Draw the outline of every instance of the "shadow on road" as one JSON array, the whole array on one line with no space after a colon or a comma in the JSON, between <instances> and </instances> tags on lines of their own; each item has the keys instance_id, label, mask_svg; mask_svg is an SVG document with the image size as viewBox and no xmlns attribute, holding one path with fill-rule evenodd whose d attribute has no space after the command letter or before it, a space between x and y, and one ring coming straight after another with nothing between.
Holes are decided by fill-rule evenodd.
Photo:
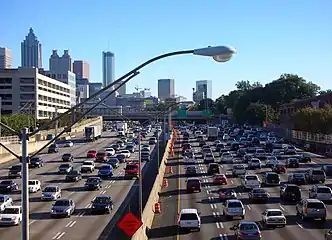
<instances>
[{"instance_id":1,"label":"shadow on road","mask_svg":"<svg viewBox=\"0 0 332 240\"><path fill-rule=\"evenodd\" d=\"M147 230L147 235L149 239L155 239L168 237L175 236L178 234L178 227L175 225L171 225L173 226L168 226L153 228L149 230Z\"/></svg>"}]
</instances>

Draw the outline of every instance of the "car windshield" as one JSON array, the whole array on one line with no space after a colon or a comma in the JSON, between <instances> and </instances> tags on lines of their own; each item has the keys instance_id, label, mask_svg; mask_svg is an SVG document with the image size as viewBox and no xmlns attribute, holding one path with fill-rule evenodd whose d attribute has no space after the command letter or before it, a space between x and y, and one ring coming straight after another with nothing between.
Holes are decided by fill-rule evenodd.
<instances>
[{"instance_id":1,"label":"car windshield","mask_svg":"<svg viewBox=\"0 0 332 240\"><path fill-rule=\"evenodd\" d=\"M242 206L241 202L229 202L228 204L228 208L242 208Z\"/></svg>"},{"instance_id":2,"label":"car windshield","mask_svg":"<svg viewBox=\"0 0 332 240\"><path fill-rule=\"evenodd\" d=\"M127 165L126 168L126 170L137 170L138 168L138 166L136 165Z\"/></svg>"},{"instance_id":3,"label":"car windshield","mask_svg":"<svg viewBox=\"0 0 332 240\"><path fill-rule=\"evenodd\" d=\"M89 178L88 177L87 182L94 183L100 182L100 179L98 178Z\"/></svg>"},{"instance_id":4,"label":"car windshield","mask_svg":"<svg viewBox=\"0 0 332 240\"><path fill-rule=\"evenodd\" d=\"M258 230L258 228L256 224L253 224L247 223L245 224L240 224L240 230Z\"/></svg>"},{"instance_id":5,"label":"car windshield","mask_svg":"<svg viewBox=\"0 0 332 240\"><path fill-rule=\"evenodd\" d=\"M67 154L63 154L63 157L70 157L72 155L69 153L65 153Z\"/></svg>"},{"instance_id":6,"label":"car windshield","mask_svg":"<svg viewBox=\"0 0 332 240\"><path fill-rule=\"evenodd\" d=\"M54 187L46 187L44 190L44 192L56 192L56 188Z\"/></svg>"},{"instance_id":7,"label":"car windshield","mask_svg":"<svg viewBox=\"0 0 332 240\"><path fill-rule=\"evenodd\" d=\"M5 200L3 196L0 196L0 201L1 203L5 201L3 200Z\"/></svg>"},{"instance_id":8,"label":"car windshield","mask_svg":"<svg viewBox=\"0 0 332 240\"><path fill-rule=\"evenodd\" d=\"M258 180L258 177L256 176L246 176L246 178L245 176L246 180Z\"/></svg>"},{"instance_id":9,"label":"car windshield","mask_svg":"<svg viewBox=\"0 0 332 240\"><path fill-rule=\"evenodd\" d=\"M107 165L104 165L100 167L100 170L107 170L111 169L111 166Z\"/></svg>"},{"instance_id":10,"label":"car windshield","mask_svg":"<svg viewBox=\"0 0 332 240\"><path fill-rule=\"evenodd\" d=\"M54 205L55 206L69 206L70 205L68 200L57 200Z\"/></svg>"},{"instance_id":11,"label":"car windshield","mask_svg":"<svg viewBox=\"0 0 332 240\"><path fill-rule=\"evenodd\" d=\"M30 162L36 162L40 161L40 158L34 157L35 158L31 158Z\"/></svg>"},{"instance_id":12,"label":"car windshield","mask_svg":"<svg viewBox=\"0 0 332 240\"><path fill-rule=\"evenodd\" d=\"M283 215L281 211L268 211L267 214L267 216L282 216Z\"/></svg>"},{"instance_id":13,"label":"car windshield","mask_svg":"<svg viewBox=\"0 0 332 240\"><path fill-rule=\"evenodd\" d=\"M69 164L61 164L59 168L68 168L72 165Z\"/></svg>"},{"instance_id":14,"label":"car windshield","mask_svg":"<svg viewBox=\"0 0 332 240\"><path fill-rule=\"evenodd\" d=\"M253 189L253 193L257 194L260 193L258 194L266 193L264 189Z\"/></svg>"},{"instance_id":15,"label":"car windshield","mask_svg":"<svg viewBox=\"0 0 332 240\"><path fill-rule=\"evenodd\" d=\"M3 212L3 214L19 214L19 208L5 208Z\"/></svg>"},{"instance_id":16,"label":"car windshield","mask_svg":"<svg viewBox=\"0 0 332 240\"><path fill-rule=\"evenodd\" d=\"M286 191L291 192L299 192L300 190L301 189L297 186L287 186Z\"/></svg>"},{"instance_id":17,"label":"car windshield","mask_svg":"<svg viewBox=\"0 0 332 240\"><path fill-rule=\"evenodd\" d=\"M325 207L324 203L320 202L308 202L307 204L307 208L321 209L325 209Z\"/></svg>"},{"instance_id":18,"label":"car windshield","mask_svg":"<svg viewBox=\"0 0 332 240\"><path fill-rule=\"evenodd\" d=\"M188 221L193 220L198 220L197 215L194 213L184 213L186 214L181 214L180 220Z\"/></svg>"},{"instance_id":19,"label":"car windshield","mask_svg":"<svg viewBox=\"0 0 332 240\"><path fill-rule=\"evenodd\" d=\"M96 199L95 197L94 203L101 204L106 204L111 202L109 197L97 197Z\"/></svg>"},{"instance_id":20,"label":"car windshield","mask_svg":"<svg viewBox=\"0 0 332 240\"><path fill-rule=\"evenodd\" d=\"M244 165L238 165L234 166L234 169L239 169L237 170L244 169L245 169Z\"/></svg>"},{"instance_id":21,"label":"car windshield","mask_svg":"<svg viewBox=\"0 0 332 240\"><path fill-rule=\"evenodd\" d=\"M21 170L21 165L15 165L10 168L12 170Z\"/></svg>"},{"instance_id":22,"label":"car windshield","mask_svg":"<svg viewBox=\"0 0 332 240\"><path fill-rule=\"evenodd\" d=\"M279 179L279 175L277 174L267 174L267 179L275 180Z\"/></svg>"},{"instance_id":23,"label":"car windshield","mask_svg":"<svg viewBox=\"0 0 332 240\"><path fill-rule=\"evenodd\" d=\"M29 180L28 183L28 185L36 185L37 183L37 181L33 180Z\"/></svg>"},{"instance_id":24,"label":"car windshield","mask_svg":"<svg viewBox=\"0 0 332 240\"><path fill-rule=\"evenodd\" d=\"M327 187L319 187L321 188L317 188L317 193L329 193L330 194L331 193L331 189Z\"/></svg>"},{"instance_id":25,"label":"car windshield","mask_svg":"<svg viewBox=\"0 0 332 240\"><path fill-rule=\"evenodd\" d=\"M302 174L294 174L293 177L296 178L300 179L304 178L304 175Z\"/></svg>"},{"instance_id":26,"label":"car windshield","mask_svg":"<svg viewBox=\"0 0 332 240\"><path fill-rule=\"evenodd\" d=\"M106 154L106 152L99 152L98 154L97 152L97 157L101 156L105 156Z\"/></svg>"},{"instance_id":27,"label":"car windshield","mask_svg":"<svg viewBox=\"0 0 332 240\"><path fill-rule=\"evenodd\" d=\"M93 154L97 152L95 150L91 150L87 152Z\"/></svg>"},{"instance_id":28,"label":"car windshield","mask_svg":"<svg viewBox=\"0 0 332 240\"><path fill-rule=\"evenodd\" d=\"M312 173L314 175L324 175L324 172L321 170L313 170Z\"/></svg>"},{"instance_id":29,"label":"car windshield","mask_svg":"<svg viewBox=\"0 0 332 240\"><path fill-rule=\"evenodd\" d=\"M69 175L78 175L79 173L80 172L76 170L72 170L74 171L69 172Z\"/></svg>"},{"instance_id":30,"label":"car windshield","mask_svg":"<svg viewBox=\"0 0 332 240\"><path fill-rule=\"evenodd\" d=\"M83 165L93 165L93 162L83 162Z\"/></svg>"},{"instance_id":31,"label":"car windshield","mask_svg":"<svg viewBox=\"0 0 332 240\"><path fill-rule=\"evenodd\" d=\"M196 186L200 184L199 180L195 180L197 179L193 180L189 180L188 179L187 184L190 188L190 186Z\"/></svg>"}]
</instances>

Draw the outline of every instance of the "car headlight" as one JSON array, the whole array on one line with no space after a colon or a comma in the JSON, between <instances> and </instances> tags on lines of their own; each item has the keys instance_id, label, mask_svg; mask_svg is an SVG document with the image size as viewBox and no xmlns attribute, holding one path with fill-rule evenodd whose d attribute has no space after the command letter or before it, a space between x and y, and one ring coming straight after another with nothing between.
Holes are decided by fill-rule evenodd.
<instances>
[{"instance_id":1,"label":"car headlight","mask_svg":"<svg viewBox=\"0 0 332 240\"><path fill-rule=\"evenodd\" d=\"M51 213L55 213L55 210L53 209L51 209Z\"/></svg>"}]
</instances>

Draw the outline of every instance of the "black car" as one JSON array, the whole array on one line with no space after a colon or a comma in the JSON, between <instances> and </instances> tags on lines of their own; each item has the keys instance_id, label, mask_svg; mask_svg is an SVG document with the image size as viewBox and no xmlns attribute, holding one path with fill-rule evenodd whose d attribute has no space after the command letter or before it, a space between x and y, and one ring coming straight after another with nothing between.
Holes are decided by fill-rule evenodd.
<instances>
[{"instance_id":1,"label":"black car","mask_svg":"<svg viewBox=\"0 0 332 240\"><path fill-rule=\"evenodd\" d=\"M126 159L127 158L125 154L117 154L116 156L120 163L124 163Z\"/></svg>"},{"instance_id":2,"label":"black car","mask_svg":"<svg viewBox=\"0 0 332 240\"><path fill-rule=\"evenodd\" d=\"M146 161L149 162L150 160L150 153L148 152L141 152L141 159L142 161Z\"/></svg>"},{"instance_id":3,"label":"black car","mask_svg":"<svg viewBox=\"0 0 332 240\"><path fill-rule=\"evenodd\" d=\"M132 153L136 152L135 151L135 149L134 145L126 145L125 149L131 152Z\"/></svg>"},{"instance_id":4,"label":"black car","mask_svg":"<svg viewBox=\"0 0 332 240\"><path fill-rule=\"evenodd\" d=\"M30 159L29 166L31 168L39 168L43 166L44 164L43 160L39 157L34 157Z\"/></svg>"},{"instance_id":5,"label":"black car","mask_svg":"<svg viewBox=\"0 0 332 240\"><path fill-rule=\"evenodd\" d=\"M302 196L300 187L294 184L287 184L285 185L280 187L280 199L283 201L293 201L297 202L300 201Z\"/></svg>"},{"instance_id":6,"label":"black car","mask_svg":"<svg viewBox=\"0 0 332 240\"><path fill-rule=\"evenodd\" d=\"M118 168L120 163L120 161L115 157L111 157L107 163L109 164L114 168Z\"/></svg>"},{"instance_id":7,"label":"black car","mask_svg":"<svg viewBox=\"0 0 332 240\"><path fill-rule=\"evenodd\" d=\"M67 181L76 182L82 179L82 175L80 171L76 170L74 170L70 171L66 176L66 179Z\"/></svg>"},{"instance_id":8,"label":"black car","mask_svg":"<svg viewBox=\"0 0 332 240\"><path fill-rule=\"evenodd\" d=\"M18 186L18 184L12 180L4 180L0 182L0 193L8 193L16 191L19 189Z\"/></svg>"},{"instance_id":9,"label":"black car","mask_svg":"<svg viewBox=\"0 0 332 240\"><path fill-rule=\"evenodd\" d=\"M263 188L255 188L251 190L248 194L249 200L254 201L262 201L267 202L270 196L270 194Z\"/></svg>"},{"instance_id":10,"label":"black car","mask_svg":"<svg viewBox=\"0 0 332 240\"><path fill-rule=\"evenodd\" d=\"M332 165L323 165L321 169L325 172L326 176L332 176Z\"/></svg>"},{"instance_id":11,"label":"black car","mask_svg":"<svg viewBox=\"0 0 332 240\"><path fill-rule=\"evenodd\" d=\"M210 163L208 166L207 174L209 175L218 174L220 173L220 169L218 163Z\"/></svg>"},{"instance_id":12,"label":"black car","mask_svg":"<svg viewBox=\"0 0 332 240\"><path fill-rule=\"evenodd\" d=\"M311 156L309 154L303 153L305 154L301 154L297 156L297 157L299 161L300 162L304 163L311 162L312 160Z\"/></svg>"},{"instance_id":13,"label":"black car","mask_svg":"<svg viewBox=\"0 0 332 240\"><path fill-rule=\"evenodd\" d=\"M62 155L62 160L68 162L70 162L74 160L74 156L70 153L66 153Z\"/></svg>"},{"instance_id":14,"label":"black car","mask_svg":"<svg viewBox=\"0 0 332 240\"><path fill-rule=\"evenodd\" d=\"M108 196L98 196L90 203L92 203L91 208L91 213L110 213L112 209L113 211L114 206L112 198Z\"/></svg>"},{"instance_id":15,"label":"black car","mask_svg":"<svg viewBox=\"0 0 332 240\"><path fill-rule=\"evenodd\" d=\"M116 151L120 150L121 146L120 148L120 145L115 143L116 144L113 144L109 147L112 148Z\"/></svg>"},{"instance_id":16,"label":"black car","mask_svg":"<svg viewBox=\"0 0 332 240\"><path fill-rule=\"evenodd\" d=\"M288 168L299 168L299 160L296 158L288 158L286 161L285 166Z\"/></svg>"},{"instance_id":17,"label":"black car","mask_svg":"<svg viewBox=\"0 0 332 240\"><path fill-rule=\"evenodd\" d=\"M85 189L90 190L100 190L98 189L102 188L102 184L101 186L102 181L100 177L90 177L86 180L85 185Z\"/></svg>"},{"instance_id":18,"label":"black car","mask_svg":"<svg viewBox=\"0 0 332 240\"><path fill-rule=\"evenodd\" d=\"M59 148L57 144L54 144L50 145L48 149L48 153L57 153L59 150Z\"/></svg>"},{"instance_id":19,"label":"black car","mask_svg":"<svg viewBox=\"0 0 332 240\"><path fill-rule=\"evenodd\" d=\"M222 148L223 150L224 148L224 144L220 143L218 143L215 148L216 153L217 152L220 152Z\"/></svg>"}]
</instances>

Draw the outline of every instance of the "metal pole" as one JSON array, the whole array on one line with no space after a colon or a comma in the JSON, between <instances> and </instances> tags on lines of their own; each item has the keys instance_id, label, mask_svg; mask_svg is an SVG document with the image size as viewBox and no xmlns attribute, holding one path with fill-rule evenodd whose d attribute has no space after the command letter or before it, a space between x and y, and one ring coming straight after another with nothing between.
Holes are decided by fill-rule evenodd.
<instances>
[{"instance_id":1,"label":"metal pole","mask_svg":"<svg viewBox=\"0 0 332 240\"><path fill-rule=\"evenodd\" d=\"M21 228L22 236L21 240L29 240L29 198L28 185L29 177L28 170L29 172L28 165L28 144L27 133L28 129L23 127L22 132L22 194L22 230Z\"/></svg>"},{"instance_id":2,"label":"metal pole","mask_svg":"<svg viewBox=\"0 0 332 240\"><path fill-rule=\"evenodd\" d=\"M165 143L167 140L166 125L166 115L164 115L163 124L163 133L164 139L163 137Z\"/></svg>"},{"instance_id":3,"label":"metal pole","mask_svg":"<svg viewBox=\"0 0 332 240\"><path fill-rule=\"evenodd\" d=\"M138 193L139 199L138 198L139 204L139 219L142 220L142 213L143 209L142 205L142 196L143 198L142 189L142 172L141 155L141 132L139 132L138 145L138 151L139 169L139 195Z\"/></svg>"},{"instance_id":4,"label":"metal pole","mask_svg":"<svg viewBox=\"0 0 332 240\"><path fill-rule=\"evenodd\" d=\"M157 173L159 173L160 161L160 145L159 147L160 142L158 141L160 141L159 136L160 138L159 131L157 131ZM159 124L159 121L157 117L157 124Z\"/></svg>"},{"instance_id":5,"label":"metal pole","mask_svg":"<svg viewBox=\"0 0 332 240\"><path fill-rule=\"evenodd\" d=\"M173 108L169 107L168 121L168 125L169 129L167 130L169 130L168 134L172 133L171 132L171 126L172 118L171 120L172 114L172 109Z\"/></svg>"},{"instance_id":6,"label":"metal pole","mask_svg":"<svg viewBox=\"0 0 332 240\"><path fill-rule=\"evenodd\" d=\"M0 96L0 123L2 120L2 99ZM2 128L0 124L0 142L2 139L1 140L2 135ZM0 145L0 154L2 154L2 148Z\"/></svg>"},{"instance_id":7,"label":"metal pole","mask_svg":"<svg viewBox=\"0 0 332 240\"><path fill-rule=\"evenodd\" d=\"M55 123L55 136L57 136L58 126L58 120L56 120ZM58 110L59 109L55 108L55 118L57 118L58 114Z\"/></svg>"}]
</instances>

